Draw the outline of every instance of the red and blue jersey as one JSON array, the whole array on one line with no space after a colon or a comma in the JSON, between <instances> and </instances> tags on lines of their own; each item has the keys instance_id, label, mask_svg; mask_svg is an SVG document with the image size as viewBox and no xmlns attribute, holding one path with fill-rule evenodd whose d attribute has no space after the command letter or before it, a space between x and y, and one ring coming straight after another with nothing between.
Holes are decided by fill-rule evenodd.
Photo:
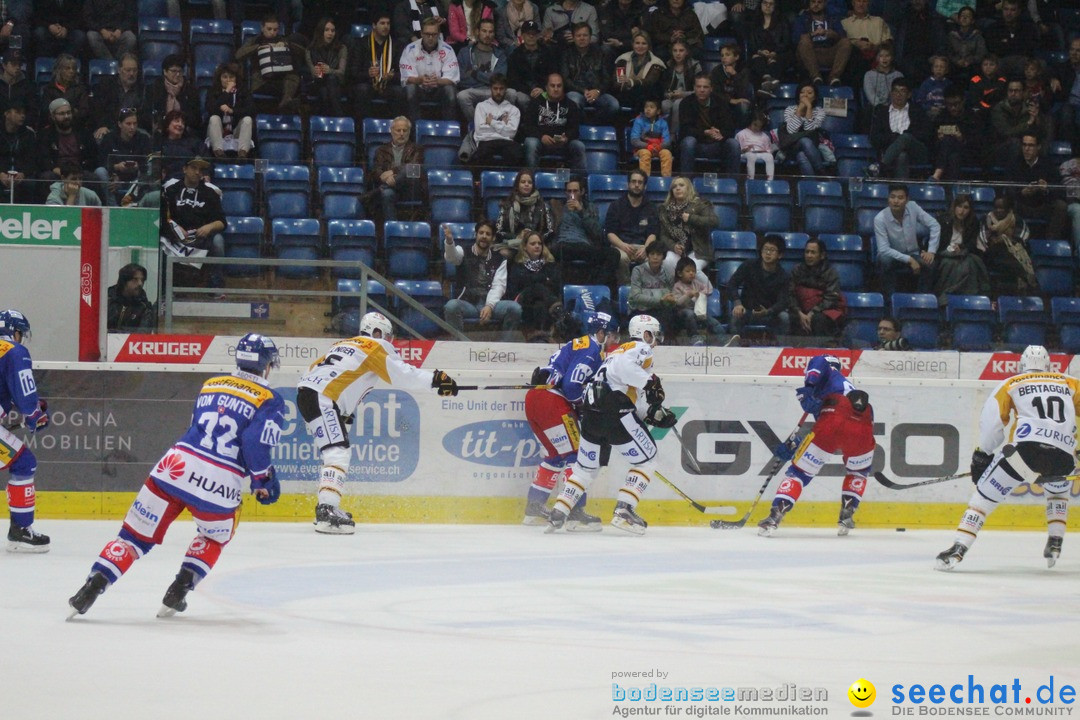
<instances>
[{"instance_id":1,"label":"red and blue jersey","mask_svg":"<svg viewBox=\"0 0 1080 720\"><path fill-rule=\"evenodd\" d=\"M856 388L836 367L830 363L829 356L819 355L809 361L804 377L804 385L812 390L812 394L815 399L823 401L830 395L845 395Z\"/></svg>"},{"instance_id":2,"label":"red and blue jersey","mask_svg":"<svg viewBox=\"0 0 1080 720\"><path fill-rule=\"evenodd\" d=\"M584 386L592 377L603 361L605 351L591 336L582 336L562 345L551 357L547 368L551 371L548 382L574 406L580 404L584 390Z\"/></svg>"},{"instance_id":3,"label":"red and blue jersey","mask_svg":"<svg viewBox=\"0 0 1080 720\"><path fill-rule=\"evenodd\" d=\"M24 415L30 415L37 410L39 402L32 366L32 361L28 351L22 344L0 339L0 407L5 415L13 409Z\"/></svg>"}]
</instances>

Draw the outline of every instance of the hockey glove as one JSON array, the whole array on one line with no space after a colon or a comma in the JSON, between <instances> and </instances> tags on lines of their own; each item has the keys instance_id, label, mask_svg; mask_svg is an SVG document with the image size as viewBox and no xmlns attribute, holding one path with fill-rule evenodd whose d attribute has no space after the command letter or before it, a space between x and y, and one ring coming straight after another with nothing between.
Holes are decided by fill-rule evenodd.
<instances>
[{"instance_id":1,"label":"hockey glove","mask_svg":"<svg viewBox=\"0 0 1080 720\"><path fill-rule=\"evenodd\" d=\"M654 374L650 378L645 385L644 389L647 403L651 406L661 405L667 397L664 391L659 377Z\"/></svg>"},{"instance_id":2,"label":"hockey glove","mask_svg":"<svg viewBox=\"0 0 1080 720\"><path fill-rule=\"evenodd\" d=\"M274 503L280 498L281 492L280 482L276 477L276 473L272 465L268 470L267 475L260 479L251 478L251 490L260 504L269 505ZM258 491L266 491L265 496Z\"/></svg>"},{"instance_id":3,"label":"hockey glove","mask_svg":"<svg viewBox=\"0 0 1080 720\"><path fill-rule=\"evenodd\" d=\"M796 390L797 398L801 406L804 411L816 417L822 409L822 401L814 396L812 387L804 386Z\"/></svg>"},{"instance_id":4,"label":"hockey glove","mask_svg":"<svg viewBox=\"0 0 1080 720\"><path fill-rule=\"evenodd\" d=\"M437 388L437 394L443 397L458 395L458 385L451 377L441 370L434 370L431 388Z\"/></svg>"},{"instance_id":5,"label":"hockey glove","mask_svg":"<svg viewBox=\"0 0 1080 720\"><path fill-rule=\"evenodd\" d=\"M773 451L774 456L784 462L787 462L793 459L795 453L802 441L801 436L796 436L777 446Z\"/></svg>"},{"instance_id":6,"label":"hockey glove","mask_svg":"<svg viewBox=\"0 0 1080 720\"><path fill-rule=\"evenodd\" d=\"M550 368L546 368L536 367L533 372L530 380L530 384L535 385L548 385L551 372Z\"/></svg>"},{"instance_id":7,"label":"hockey glove","mask_svg":"<svg viewBox=\"0 0 1080 720\"><path fill-rule=\"evenodd\" d=\"M38 408L31 414L24 418L24 423L27 429L32 433L45 428L49 425L49 417L47 413L47 404L45 400L39 399L38 404Z\"/></svg>"},{"instance_id":8,"label":"hockey glove","mask_svg":"<svg viewBox=\"0 0 1080 720\"><path fill-rule=\"evenodd\" d=\"M976 485L990 464L994 455L981 451L980 449L976 449L972 455L970 467L971 473L971 480Z\"/></svg>"},{"instance_id":9,"label":"hockey glove","mask_svg":"<svg viewBox=\"0 0 1080 720\"><path fill-rule=\"evenodd\" d=\"M674 427L677 422L677 417L672 411L657 403L649 406L646 413L645 422L656 427L664 429Z\"/></svg>"}]
</instances>

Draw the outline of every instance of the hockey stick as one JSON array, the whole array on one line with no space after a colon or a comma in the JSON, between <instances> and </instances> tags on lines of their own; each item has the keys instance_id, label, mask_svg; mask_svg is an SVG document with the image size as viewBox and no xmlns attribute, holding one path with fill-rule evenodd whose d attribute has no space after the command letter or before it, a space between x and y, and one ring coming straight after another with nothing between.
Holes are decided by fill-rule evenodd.
<instances>
[{"instance_id":1,"label":"hockey stick","mask_svg":"<svg viewBox=\"0 0 1080 720\"><path fill-rule=\"evenodd\" d=\"M908 484L899 484L891 480L881 472L875 472L874 477L882 485L890 489L901 490L945 482L972 476L970 471ZM1043 476L1037 479L1034 484L1041 485L1058 482L1073 481L1080 479L1080 475L1066 475L1064 476ZM1001 451L1005 458L1011 457L1016 451L1015 446L1008 445Z\"/></svg>"},{"instance_id":2,"label":"hockey stick","mask_svg":"<svg viewBox=\"0 0 1080 720\"><path fill-rule=\"evenodd\" d=\"M677 427L673 426L671 429L673 433L679 442L684 456L694 471L700 475L704 474L693 453L687 448Z\"/></svg>"},{"instance_id":3,"label":"hockey stick","mask_svg":"<svg viewBox=\"0 0 1080 720\"><path fill-rule=\"evenodd\" d=\"M709 525L714 529L738 529L744 527L772 480L787 463L777 456L768 468L768 474L757 495L746 514L740 519L735 521L712 520ZM808 413L804 412L794 429L785 441L785 445L796 437ZM800 444L800 450L813 435L811 431Z\"/></svg>"},{"instance_id":4,"label":"hockey stick","mask_svg":"<svg viewBox=\"0 0 1080 720\"><path fill-rule=\"evenodd\" d=\"M690 503L692 507L700 512L708 514L732 514L737 509L729 505L715 505L698 503L690 497L677 486L658 471L654 471L655 475L659 478L673 490L684 499Z\"/></svg>"},{"instance_id":5,"label":"hockey stick","mask_svg":"<svg viewBox=\"0 0 1080 720\"><path fill-rule=\"evenodd\" d=\"M542 389L549 389L553 386L546 384L522 384L520 385L497 385L489 386L467 385L460 385L456 388L460 391L471 390L519 390Z\"/></svg>"}]
</instances>

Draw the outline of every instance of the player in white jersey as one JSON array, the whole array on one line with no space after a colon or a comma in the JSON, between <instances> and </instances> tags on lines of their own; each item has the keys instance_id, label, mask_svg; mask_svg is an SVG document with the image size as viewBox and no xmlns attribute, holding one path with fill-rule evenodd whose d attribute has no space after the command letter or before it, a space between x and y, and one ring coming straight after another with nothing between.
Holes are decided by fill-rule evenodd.
<instances>
[{"instance_id":1,"label":"player in white jersey","mask_svg":"<svg viewBox=\"0 0 1080 720\"><path fill-rule=\"evenodd\" d=\"M984 406L980 422L980 444L972 456L971 469L976 488L958 526L954 544L937 556L936 569L950 570L964 558L989 514L1022 482L1034 483L1041 478L1069 475L1075 467L1077 417L1080 413L1080 380L1050 370L1050 357L1043 346L1028 346L1020 358L1020 373L1004 380L993 391ZM1049 537L1043 552L1049 568L1053 567L1060 553L1066 527L1069 480L1042 483L1046 498L1046 516Z\"/></svg>"},{"instance_id":2,"label":"player in white jersey","mask_svg":"<svg viewBox=\"0 0 1080 720\"><path fill-rule=\"evenodd\" d=\"M616 507L611 523L615 528L634 534L644 534L648 523L634 511L651 480L657 449L646 423L666 428L675 426L675 414L663 407L664 393L659 378L652 373L654 345L662 341L659 322L651 316L639 315L630 320L628 329L631 340L610 353L586 387L581 414L581 439L576 461L564 479L564 486L550 512L548 533L561 529L599 471L601 448L606 445L621 453L631 465L622 488L618 491ZM637 402L643 393L648 405L643 421L637 411Z\"/></svg>"},{"instance_id":3,"label":"player in white jersey","mask_svg":"<svg viewBox=\"0 0 1080 720\"><path fill-rule=\"evenodd\" d=\"M457 396L457 383L441 370L432 372L416 368L404 362L392 344L393 326L381 313L369 312L360 320L358 337L339 341L313 363L298 383L297 406L320 454L321 464L315 524L316 532L331 534L354 534L355 524L352 515L339 507L352 455L346 424L351 423L358 403L380 382L407 390L436 390L440 396Z\"/></svg>"}]
</instances>

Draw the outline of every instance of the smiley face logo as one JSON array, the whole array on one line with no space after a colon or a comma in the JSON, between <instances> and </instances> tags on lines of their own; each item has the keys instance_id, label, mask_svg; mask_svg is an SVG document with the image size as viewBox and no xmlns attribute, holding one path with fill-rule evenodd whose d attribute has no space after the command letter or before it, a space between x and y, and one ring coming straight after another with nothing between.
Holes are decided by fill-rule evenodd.
<instances>
[{"instance_id":1,"label":"smiley face logo","mask_svg":"<svg viewBox=\"0 0 1080 720\"><path fill-rule=\"evenodd\" d=\"M848 690L848 697L853 706L860 708L867 708L872 704L876 698L876 690L873 684L867 680L861 678L852 684Z\"/></svg>"}]
</instances>

